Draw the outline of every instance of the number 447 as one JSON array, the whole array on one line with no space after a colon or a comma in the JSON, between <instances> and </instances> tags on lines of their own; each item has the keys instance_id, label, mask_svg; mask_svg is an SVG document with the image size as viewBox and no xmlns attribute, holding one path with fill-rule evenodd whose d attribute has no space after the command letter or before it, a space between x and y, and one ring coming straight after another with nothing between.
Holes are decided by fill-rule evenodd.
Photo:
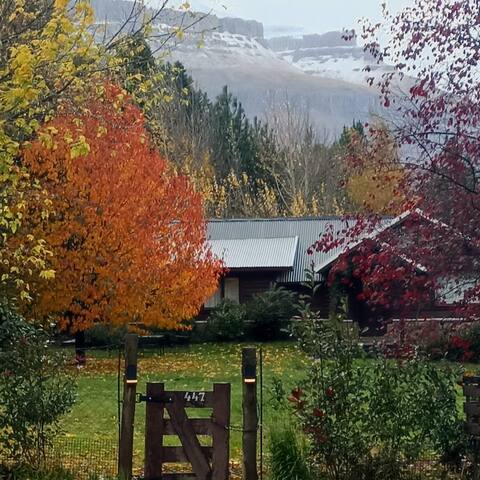
<instances>
[{"instance_id":1,"label":"number 447","mask_svg":"<svg viewBox=\"0 0 480 480\"><path fill-rule=\"evenodd\" d=\"M195 402L193 403L199 402L203 403L205 400L205 392L185 392L184 399L187 402Z\"/></svg>"}]
</instances>

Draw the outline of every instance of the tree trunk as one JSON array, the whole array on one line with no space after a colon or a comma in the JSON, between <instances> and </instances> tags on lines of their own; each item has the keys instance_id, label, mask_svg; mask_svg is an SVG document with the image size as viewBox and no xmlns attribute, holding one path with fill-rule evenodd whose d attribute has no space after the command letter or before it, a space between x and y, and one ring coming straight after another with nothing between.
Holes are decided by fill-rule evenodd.
<instances>
[{"instance_id":1,"label":"tree trunk","mask_svg":"<svg viewBox=\"0 0 480 480\"><path fill-rule=\"evenodd\" d=\"M77 368L81 368L86 365L86 361L85 338L85 331L77 331L75 334L75 359Z\"/></svg>"}]
</instances>

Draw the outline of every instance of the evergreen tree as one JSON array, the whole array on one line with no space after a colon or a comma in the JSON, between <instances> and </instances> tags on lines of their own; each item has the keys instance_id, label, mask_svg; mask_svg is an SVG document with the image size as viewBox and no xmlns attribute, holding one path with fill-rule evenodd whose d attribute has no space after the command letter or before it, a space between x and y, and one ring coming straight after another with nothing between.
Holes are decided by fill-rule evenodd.
<instances>
[{"instance_id":1,"label":"evergreen tree","mask_svg":"<svg viewBox=\"0 0 480 480\"><path fill-rule=\"evenodd\" d=\"M342 147L348 147L351 141L351 133L354 132L358 133L363 139L365 136L364 126L362 122L354 120L351 127L344 126L342 132L338 141L338 144Z\"/></svg>"},{"instance_id":2,"label":"evergreen tree","mask_svg":"<svg viewBox=\"0 0 480 480\"><path fill-rule=\"evenodd\" d=\"M265 150L271 149L272 138L268 133L268 127L262 125L260 121L255 118L252 124L247 117L241 102L228 91L229 87L225 86L221 94L217 98L211 108L212 142L212 160L217 172L223 177L232 171L238 174L245 173L249 176L257 179L265 177L265 170L262 164L261 154L264 149L263 141L270 144Z\"/></svg>"}]
</instances>

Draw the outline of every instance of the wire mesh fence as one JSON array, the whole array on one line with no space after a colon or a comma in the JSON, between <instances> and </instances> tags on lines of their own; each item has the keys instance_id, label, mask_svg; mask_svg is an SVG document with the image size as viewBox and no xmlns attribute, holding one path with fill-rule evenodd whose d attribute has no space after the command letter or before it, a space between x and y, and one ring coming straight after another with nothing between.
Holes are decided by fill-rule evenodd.
<instances>
[{"instance_id":1,"label":"wire mesh fence","mask_svg":"<svg viewBox=\"0 0 480 480\"><path fill-rule=\"evenodd\" d=\"M73 474L76 479L81 480L114 479L117 474L117 458L118 446L116 442L109 440L77 439L73 438L64 437L55 439L53 445L46 451L45 466L48 469L62 468Z\"/></svg>"},{"instance_id":2,"label":"wire mesh fence","mask_svg":"<svg viewBox=\"0 0 480 480\"><path fill-rule=\"evenodd\" d=\"M58 437L45 453L42 470L49 471L64 471L69 473L68 477L77 480L113 480L117 478L117 461L118 447L117 442L110 440L79 439L67 437ZM443 465L438 457L433 456L412 462L386 463L378 462L368 466L355 467L348 471L338 471L333 472L322 466L312 464L312 474L308 477L317 480L374 480L465 480L475 478L472 471L472 464L465 459L456 465ZM241 461L230 461L230 479L235 480L242 479ZM269 478L271 466L271 462L267 455L263 470L263 478ZM167 465L165 472L172 473L178 471L171 465ZM137 478L142 478L142 469L136 469ZM296 476L297 480L305 480ZM4 459L0 458L0 465Z\"/></svg>"}]
</instances>

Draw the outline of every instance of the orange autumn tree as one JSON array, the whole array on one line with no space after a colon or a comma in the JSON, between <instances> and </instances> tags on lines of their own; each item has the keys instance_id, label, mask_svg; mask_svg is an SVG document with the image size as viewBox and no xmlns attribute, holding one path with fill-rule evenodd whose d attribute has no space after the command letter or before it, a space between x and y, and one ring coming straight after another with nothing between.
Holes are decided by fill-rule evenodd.
<instances>
[{"instance_id":1,"label":"orange autumn tree","mask_svg":"<svg viewBox=\"0 0 480 480\"><path fill-rule=\"evenodd\" d=\"M55 314L63 328L68 328L73 332L81 331L99 321L121 326L135 320L147 326L175 329L185 320L197 314L202 304L216 289L221 265L206 247L205 238L206 233L201 198L186 177L177 175L150 145L142 114L120 88L107 83L100 99L94 95L81 112L71 110L67 105L57 117L43 128L37 140L24 150L23 158L30 171L37 176L51 197L53 213L47 222L38 221L32 228L34 234L46 240L53 253L52 262L53 278L37 284L31 308L34 316L41 319Z\"/></svg>"}]
</instances>

